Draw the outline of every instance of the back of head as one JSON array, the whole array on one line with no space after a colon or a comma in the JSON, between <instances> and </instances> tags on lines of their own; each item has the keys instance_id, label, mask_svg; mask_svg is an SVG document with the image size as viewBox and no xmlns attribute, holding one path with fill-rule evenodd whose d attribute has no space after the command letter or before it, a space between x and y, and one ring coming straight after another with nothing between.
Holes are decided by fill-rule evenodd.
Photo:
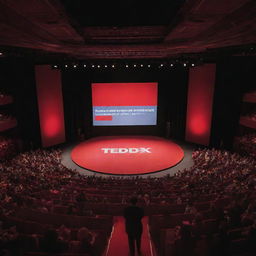
<instances>
[{"instance_id":1,"label":"back of head","mask_svg":"<svg viewBox=\"0 0 256 256\"><path fill-rule=\"evenodd\" d=\"M132 197L130 200L130 202L132 205L136 205L138 200L136 197Z\"/></svg>"},{"instance_id":2,"label":"back of head","mask_svg":"<svg viewBox=\"0 0 256 256\"><path fill-rule=\"evenodd\" d=\"M55 231L57 230L51 229L50 229L46 231L44 235L44 239L47 241L54 242L57 240L58 236L57 232Z\"/></svg>"},{"instance_id":3,"label":"back of head","mask_svg":"<svg viewBox=\"0 0 256 256\"><path fill-rule=\"evenodd\" d=\"M79 229L77 235L77 240L80 241L88 240L89 242L91 239L91 233L88 228L84 227L83 227Z\"/></svg>"},{"instance_id":4,"label":"back of head","mask_svg":"<svg viewBox=\"0 0 256 256\"><path fill-rule=\"evenodd\" d=\"M58 238L58 234L57 233L54 229L50 229L46 231L41 242L40 247L41 247L43 251L50 252L54 252L56 249L57 242Z\"/></svg>"},{"instance_id":5,"label":"back of head","mask_svg":"<svg viewBox=\"0 0 256 256\"><path fill-rule=\"evenodd\" d=\"M191 238L191 226L186 224L184 225L182 225L180 232L181 236L181 240L182 239L186 240Z\"/></svg>"}]
</instances>

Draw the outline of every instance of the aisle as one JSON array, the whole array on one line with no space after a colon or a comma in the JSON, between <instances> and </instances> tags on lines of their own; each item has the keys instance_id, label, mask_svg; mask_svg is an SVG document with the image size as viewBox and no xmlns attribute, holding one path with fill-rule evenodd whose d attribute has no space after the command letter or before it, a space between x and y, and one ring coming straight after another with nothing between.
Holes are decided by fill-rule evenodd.
<instances>
[{"instance_id":1,"label":"aisle","mask_svg":"<svg viewBox=\"0 0 256 256\"><path fill-rule=\"evenodd\" d=\"M106 253L106 256L116 256L118 255L127 256L129 255L129 251L127 235L126 236L124 218L120 216L116 216L115 218L114 216L114 226L112 236L110 240L109 246ZM148 217L144 217L143 220L143 229L141 250L143 256L153 256L152 254L152 250L149 236L148 227Z\"/></svg>"}]
</instances>

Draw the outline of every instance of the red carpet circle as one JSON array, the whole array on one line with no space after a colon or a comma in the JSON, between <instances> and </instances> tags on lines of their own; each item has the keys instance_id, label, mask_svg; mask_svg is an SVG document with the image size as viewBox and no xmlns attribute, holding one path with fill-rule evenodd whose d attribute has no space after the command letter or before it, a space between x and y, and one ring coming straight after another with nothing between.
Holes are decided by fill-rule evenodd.
<instances>
[{"instance_id":1,"label":"red carpet circle","mask_svg":"<svg viewBox=\"0 0 256 256\"><path fill-rule=\"evenodd\" d=\"M108 174L126 175L143 174L159 171L172 167L179 163L184 158L184 152L180 146L169 140L158 137L148 136L106 136L102 137L98 137L87 140L75 146L71 153L72 160L79 166L92 171Z\"/></svg>"}]
</instances>

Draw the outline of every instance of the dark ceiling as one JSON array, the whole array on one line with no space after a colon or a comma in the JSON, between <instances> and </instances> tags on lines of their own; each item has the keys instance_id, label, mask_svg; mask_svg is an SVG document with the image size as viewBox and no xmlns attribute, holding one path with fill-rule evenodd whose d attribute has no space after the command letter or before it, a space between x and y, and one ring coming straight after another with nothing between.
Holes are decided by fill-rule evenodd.
<instances>
[{"instance_id":1,"label":"dark ceiling","mask_svg":"<svg viewBox=\"0 0 256 256\"><path fill-rule=\"evenodd\" d=\"M182 5L184 4L185 0L174 0L170 1L162 0L155 1L141 0L119 1L121 0L101 1L97 1L95 0L90 2L83 0L60 0L64 7L67 14L71 16L73 20L77 22L81 27L96 26L102 27L103 26L116 27L139 26L165 26L169 25Z\"/></svg>"},{"instance_id":2,"label":"dark ceiling","mask_svg":"<svg viewBox=\"0 0 256 256\"><path fill-rule=\"evenodd\" d=\"M57 55L80 60L93 59L157 59L170 58L181 55L188 54L216 53L225 51L233 52L229 49L236 49L236 53L245 49L254 49L256 44L256 0L164 0L153 1L137 0L124 1L118 0L101 1L71 0L0 0L0 50L6 54L10 51L21 54L38 53L42 58L51 55Z\"/></svg>"}]
</instances>

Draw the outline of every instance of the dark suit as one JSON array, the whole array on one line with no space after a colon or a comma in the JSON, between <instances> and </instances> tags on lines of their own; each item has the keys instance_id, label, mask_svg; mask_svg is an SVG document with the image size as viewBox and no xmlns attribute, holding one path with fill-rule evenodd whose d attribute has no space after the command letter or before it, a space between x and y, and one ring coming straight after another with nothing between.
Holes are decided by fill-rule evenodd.
<instances>
[{"instance_id":1,"label":"dark suit","mask_svg":"<svg viewBox=\"0 0 256 256\"><path fill-rule=\"evenodd\" d=\"M144 210L141 208L134 205L133 205L126 208L125 207L124 214L126 227L126 231L128 235L129 245L131 255L135 255L135 242L136 240L136 244L138 253L140 253L141 237L143 229L142 223L141 220L143 218L144 214Z\"/></svg>"}]
</instances>

